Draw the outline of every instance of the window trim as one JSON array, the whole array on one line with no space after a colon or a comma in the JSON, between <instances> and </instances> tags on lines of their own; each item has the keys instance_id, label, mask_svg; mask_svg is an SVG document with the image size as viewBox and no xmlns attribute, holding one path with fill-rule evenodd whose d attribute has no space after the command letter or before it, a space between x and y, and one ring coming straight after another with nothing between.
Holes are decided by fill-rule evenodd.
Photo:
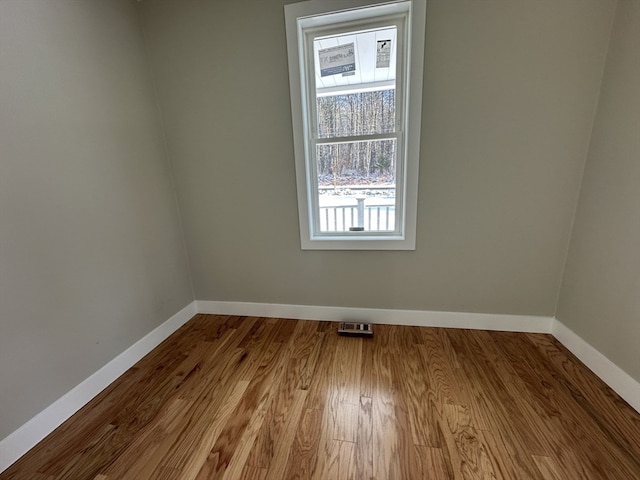
<instances>
[{"instance_id":1,"label":"window trim","mask_svg":"<svg viewBox=\"0 0 640 480\"><path fill-rule=\"evenodd\" d=\"M301 246L302 250L415 250L416 234L418 174L420 146L422 99L422 86L426 0L399 0L387 2L379 2L368 0L312 0L285 6L285 11L296 174ZM313 143L308 136L311 128L309 116L305 114L306 109L315 110L315 106L304 105L305 101L315 99L315 95L307 95L311 81L307 84L308 65L300 66L305 58L314 62L313 56L303 55L305 30L320 28L337 23L355 22L355 27L372 17L362 9L375 6L385 17L409 11L409 20L406 26L408 42L405 46L408 65L397 73L403 95L404 127L399 137L402 141L406 160L402 159L403 167L398 171L402 178L396 178L396 208L401 207L405 225L400 234L382 234L375 232L312 235L314 216L311 195L315 194L313 168L308 168L309 149ZM402 181L402 188L397 187Z\"/></svg>"}]
</instances>

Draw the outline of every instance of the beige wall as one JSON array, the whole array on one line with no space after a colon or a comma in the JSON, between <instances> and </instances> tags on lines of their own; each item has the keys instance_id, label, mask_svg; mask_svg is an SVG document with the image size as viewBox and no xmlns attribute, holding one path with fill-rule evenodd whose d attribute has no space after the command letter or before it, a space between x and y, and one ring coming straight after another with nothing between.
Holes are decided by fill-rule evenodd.
<instances>
[{"instance_id":1,"label":"beige wall","mask_svg":"<svg viewBox=\"0 0 640 480\"><path fill-rule=\"evenodd\" d=\"M596 104L615 4L609 0L429 0L428 10L417 250L413 252L300 251L283 10L284 0L200 1L147 0L139 5L159 94L183 218L197 299L366 307L553 315Z\"/></svg>"},{"instance_id":2,"label":"beige wall","mask_svg":"<svg viewBox=\"0 0 640 480\"><path fill-rule=\"evenodd\" d=\"M640 381L640 78L640 0L620 0L612 33L604 78L575 221L557 314L558 319L564 323L638 381Z\"/></svg>"},{"instance_id":3,"label":"beige wall","mask_svg":"<svg viewBox=\"0 0 640 480\"><path fill-rule=\"evenodd\" d=\"M0 440L193 300L171 179L134 4L128 1L4 0L0 2Z\"/></svg>"}]
</instances>

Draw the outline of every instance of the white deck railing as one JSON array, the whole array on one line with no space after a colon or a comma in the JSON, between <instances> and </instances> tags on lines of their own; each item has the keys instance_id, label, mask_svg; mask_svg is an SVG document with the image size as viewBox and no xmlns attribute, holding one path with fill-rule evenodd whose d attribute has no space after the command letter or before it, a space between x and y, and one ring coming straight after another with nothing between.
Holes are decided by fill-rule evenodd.
<instances>
[{"instance_id":1,"label":"white deck railing","mask_svg":"<svg viewBox=\"0 0 640 480\"><path fill-rule=\"evenodd\" d=\"M395 205L391 204L365 204L365 199L359 198L356 205L351 204L345 205L330 205L320 206L320 231L325 232L346 232L353 228L360 228L366 231L393 231L395 228Z\"/></svg>"}]
</instances>

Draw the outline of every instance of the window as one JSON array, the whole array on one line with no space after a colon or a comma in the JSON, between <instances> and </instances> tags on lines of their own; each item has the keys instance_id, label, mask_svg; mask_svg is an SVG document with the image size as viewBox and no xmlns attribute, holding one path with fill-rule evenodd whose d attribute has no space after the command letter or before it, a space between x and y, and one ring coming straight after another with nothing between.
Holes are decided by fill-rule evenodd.
<instances>
[{"instance_id":1,"label":"window","mask_svg":"<svg viewBox=\"0 0 640 480\"><path fill-rule=\"evenodd\" d=\"M426 0L393 1L382 3L360 0L312 1L285 5L299 215L302 249L413 250L415 245L423 58Z\"/></svg>"}]
</instances>

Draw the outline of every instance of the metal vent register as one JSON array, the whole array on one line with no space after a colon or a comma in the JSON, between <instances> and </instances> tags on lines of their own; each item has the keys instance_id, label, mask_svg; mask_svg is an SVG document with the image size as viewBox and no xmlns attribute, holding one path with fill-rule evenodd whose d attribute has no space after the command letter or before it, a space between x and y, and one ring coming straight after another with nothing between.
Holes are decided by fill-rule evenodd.
<instances>
[{"instance_id":1,"label":"metal vent register","mask_svg":"<svg viewBox=\"0 0 640 480\"><path fill-rule=\"evenodd\" d=\"M339 326L338 333L339 335L352 336L356 336L369 337L373 335L372 324L367 323L345 322L341 322Z\"/></svg>"}]
</instances>

